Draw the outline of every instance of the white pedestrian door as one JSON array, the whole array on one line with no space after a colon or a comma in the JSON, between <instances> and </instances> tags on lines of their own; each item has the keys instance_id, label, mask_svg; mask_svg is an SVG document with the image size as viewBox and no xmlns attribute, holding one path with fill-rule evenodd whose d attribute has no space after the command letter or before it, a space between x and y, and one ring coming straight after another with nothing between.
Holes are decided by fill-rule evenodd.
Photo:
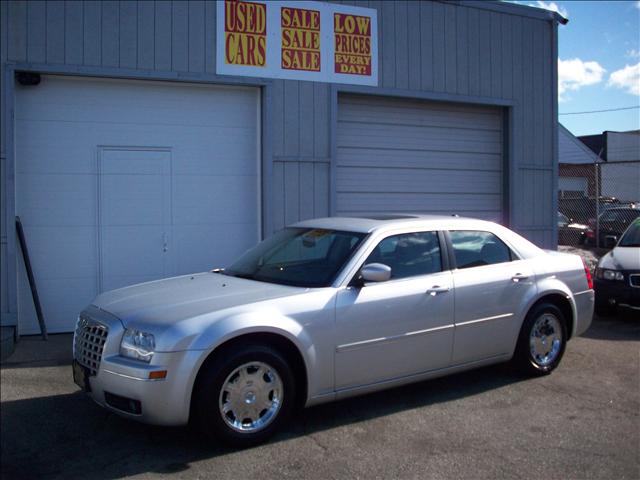
<instances>
[{"instance_id":1,"label":"white pedestrian door","mask_svg":"<svg viewBox=\"0 0 640 480\"><path fill-rule=\"evenodd\" d=\"M99 149L99 223L100 279L99 290L102 292L129 285L162 278L172 274L169 250L171 246L171 154L169 149L121 148L108 147Z\"/></svg>"}]
</instances>

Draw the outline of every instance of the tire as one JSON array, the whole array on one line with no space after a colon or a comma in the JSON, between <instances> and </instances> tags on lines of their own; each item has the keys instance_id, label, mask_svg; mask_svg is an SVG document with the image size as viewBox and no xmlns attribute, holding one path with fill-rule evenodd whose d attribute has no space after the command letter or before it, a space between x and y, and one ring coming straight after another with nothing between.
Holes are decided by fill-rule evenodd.
<instances>
[{"instance_id":1,"label":"tire","mask_svg":"<svg viewBox=\"0 0 640 480\"><path fill-rule=\"evenodd\" d=\"M221 444L241 448L245 448L264 442L278 431L286 422L294 407L296 390L294 375L283 355L275 349L262 345L241 345L228 350L205 364L194 389L192 406L193 410L192 425L198 428L208 439Z\"/></svg>"},{"instance_id":2,"label":"tire","mask_svg":"<svg viewBox=\"0 0 640 480\"><path fill-rule=\"evenodd\" d=\"M518 340L514 357L514 363L520 372L527 376L542 376L551 373L559 364L565 351L567 338L567 321L559 308L551 303L541 303L533 307L526 316Z\"/></svg>"}]
</instances>

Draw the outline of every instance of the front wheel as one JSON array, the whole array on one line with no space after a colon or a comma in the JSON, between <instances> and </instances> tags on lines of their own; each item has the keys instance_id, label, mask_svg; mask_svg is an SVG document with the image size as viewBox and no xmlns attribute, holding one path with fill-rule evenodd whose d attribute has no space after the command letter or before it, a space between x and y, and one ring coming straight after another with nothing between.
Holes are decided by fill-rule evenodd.
<instances>
[{"instance_id":1,"label":"front wheel","mask_svg":"<svg viewBox=\"0 0 640 480\"><path fill-rule=\"evenodd\" d=\"M293 374L285 359L278 351L262 345L244 345L236 348L206 365L198 380L194 393L193 411L194 415L193 422L205 435L217 442L242 448L254 445L265 441L277 431L290 414L295 400L295 383Z\"/></svg>"},{"instance_id":2,"label":"front wheel","mask_svg":"<svg viewBox=\"0 0 640 480\"><path fill-rule=\"evenodd\" d=\"M514 363L521 372L529 376L539 376L549 374L558 366L565 351L567 335L566 320L558 307L549 303L543 303L534 307L528 314L523 324L514 356Z\"/></svg>"}]
</instances>

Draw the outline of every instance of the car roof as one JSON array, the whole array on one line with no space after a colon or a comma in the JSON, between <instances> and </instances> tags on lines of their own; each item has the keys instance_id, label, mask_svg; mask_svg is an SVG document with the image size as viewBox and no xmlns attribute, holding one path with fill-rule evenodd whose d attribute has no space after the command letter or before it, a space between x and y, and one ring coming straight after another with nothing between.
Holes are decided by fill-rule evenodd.
<instances>
[{"instance_id":1,"label":"car roof","mask_svg":"<svg viewBox=\"0 0 640 480\"><path fill-rule=\"evenodd\" d=\"M290 226L301 228L317 228L349 231L363 233L370 233L375 231L417 227L422 228L446 229L466 227L480 228L481 225L485 228L495 227L495 223L477 219L447 215L428 215L406 214L395 214L375 215L363 217L329 217L307 220L296 223Z\"/></svg>"},{"instance_id":2,"label":"car roof","mask_svg":"<svg viewBox=\"0 0 640 480\"><path fill-rule=\"evenodd\" d=\"M307 220L296 223L290 227L325 229L346 231L370 234L375 233L383 234L405 229L444 230L474 230L487 231L496 234L516 249L522 258L532 258L543 253L541 249L515 232L494 222L471 218L447 215L420 215L398 213L400 214L376 215L365 217L330 217Z\"/></svg>"},{"instance_id":3,"label":"car roof","mask_svg":"<svg viewBox=\"0 0 640 480\"><path fill-rule=\"evenodd\" d=\"M621 210L629 210L640 211L640 208L637 207L636 204L632 204L624 206L619 206L608 208L607 207L606 211Z\"/></svg>"}]
</instances>

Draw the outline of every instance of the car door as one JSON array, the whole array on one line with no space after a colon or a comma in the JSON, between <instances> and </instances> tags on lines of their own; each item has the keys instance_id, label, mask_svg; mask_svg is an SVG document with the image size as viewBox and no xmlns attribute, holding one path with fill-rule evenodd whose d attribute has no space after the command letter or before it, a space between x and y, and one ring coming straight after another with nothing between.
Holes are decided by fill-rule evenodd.
<instances>
[{"instance_id":1,"label":"car door","mask_svg":"<svg viewBox=\"0 0 640 480\"><path fill-rule=\"evenodd\" d=\"M527 261L519 259L513 251L499 238L494 233L483 231L460 230L449 232L450 246L453 253L456 268L452 272L455 300L455 329L452 365L457 365L506 354L512 351L521 325L519 313L527 299L534 295L536 289L533 270Z\"/></svg>"},{"instance_id":2,"label":"car door","mask_svg":"<svg viewBox=\"0 0 640 480\"><path fill-rule=\"evenodd\" d=\"M380 241L363 264L382 263L391 267L391 279L385 282L369 283L361 287L349 286L338 293L336 305L336 334L335 377L337 390L368 384L449 366L453 340L453 297L451 272L444 268L439 236L437 232L414 232L388 236Z\"/></svg>"}]
</instances>

